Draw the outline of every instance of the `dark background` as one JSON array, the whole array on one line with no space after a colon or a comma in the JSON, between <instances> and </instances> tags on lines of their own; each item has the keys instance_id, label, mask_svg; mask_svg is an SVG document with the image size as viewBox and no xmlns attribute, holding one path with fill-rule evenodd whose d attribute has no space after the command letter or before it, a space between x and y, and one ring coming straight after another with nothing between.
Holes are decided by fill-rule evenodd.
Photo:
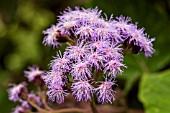
<instances>
[{"instance_id":1,"label":"dark background","mask_svg":"<svg viewBox=\"0 0 170 113\"><path fill-rule=\"evenodd\" d=\"M168 113L170 110L169 105L170 107L170 90L169 92L170 84L170 0L0 0L0 113L9 113L18 104L8 101L7 89L9 88L8 83L19 83L22 81L28 81L23 75L23 70L26 70L28 66L35 64L40 66L44 71L49 69L48 65L53 56L55 56L56 50L51 47L44 46L42 43L43 37L42 30L46 29L57 22L56 18L63 10L69 6L73 8L76 6L79 6L87 8L93 8L97 6L100 9L109 16L113 14L114 17L121 15L127 16L131 17L133 23L138 22L138 26L141 28L144 27L146 32L148 33L150 37L155 37L154 47L156 51L153 56L149 58L145 58L143 54L139 55L129 55L125 57L125 64L129 67L125 71L123 75L118 78L117 83L119 85L118 88L121 92L122 97L125 101L127 109L136 109L142 112L153 113ZM58 48L63 50L62 47Z\"/></svg>"}]
</instances>

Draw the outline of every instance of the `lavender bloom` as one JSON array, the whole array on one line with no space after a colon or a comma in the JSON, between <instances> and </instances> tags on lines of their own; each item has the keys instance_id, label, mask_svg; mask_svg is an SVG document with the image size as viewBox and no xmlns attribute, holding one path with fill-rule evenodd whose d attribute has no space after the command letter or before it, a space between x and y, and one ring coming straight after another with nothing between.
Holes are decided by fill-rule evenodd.
<instances>
[{"instance_id":1,"label":"lavender bloom","mask_svg":"<svg viewBox=\"0 0 170 113\"><path fill-rule=\"evenodd\" d=\"M73 67L71 71L71 74L74 80L88 80L89 77L90 79L92 75L90 70L88 68L88 64L87 66L88 62L79 62L75 64L73 64Z\"/></svg>"},{"instance_id":2,"label":"lavender bloom","mask_svg":"<svg viewBox=\"0 0 170 113\"><path fill-rule=\"evenodd\" d=\"M79 82L74 82L71 87L72 92L73 90L73 95L77 96L75 97L77 100L78 101L86 101L91 100L91 95L93 92L93 86L92 85L87 82L89 81L77 81Z\"/></svg>"},{"instance_id":3,"label":"lavender bloom","mask_svg":"<svg viewBox=\"0 0 170 113\"><path fill-rule=\"evenodd\" d=\"M72 94L76 96L77 101L86 101L91 100L91 96L94 90L98 98L98 102L103 103L111 103L114 99L114 92L112 88L115 84L115 82L111 80L108 80L108 78L116 78L117 74L121 75L123 72L123 68L127 67L122 63L124 58L123 52L127 50L127 49L131 49L131 52L137 48L138 48L138 53L144 51L146 57L151 56L155 51L153 47L152 43L155 39L149 39L146 33L144 33L144 29L138 29L136 24L132 24L129 17L120 16L115 19L112 17L104 19L101 15L101 11L97 8L93 9L87 9L76 7L75 10L68 8L58 17L58 21L57 25L50 28L43 32L46 36L43 42L46 45L50 45L57 46L62 38L68 41L69 45L75 44L76 45L67 47L65 51L63 57L60 51L51 63L52 70L46 73L46 76L43 78L49 89L46 94L48 95L49 99L58 103L62 103L64 100L64 96L68 94L63 88L67 83L68 81L66 74L70 74L74 80L74 82L71 87L71 89L73 92ZM92 79L92 75L91 71L95 72L97 70L103 71L104 74L108 73L108 76L106 76L105 80L99 87L94 89L92 85L87 82ZM73 35L76 42L73 42L71 39Z\"/></svg>"},{"instance_id":4,"label":"lavender bloom","mask_svg":"<svg viewBox=\"0 0 170 113\"><path fill-rule=\"evenodd\" d=\"M88 57L87 59L88 63L88 64L91 68L94 67L96 68L94 69L100 69L100 64L104 65L103 64L103 61L104 59L102 55L96 52L92 52Z\"/></svg>"},{"instance_id":5,"label":"lavender bloom","mask_svg":"<svg viewBox=\"0 0 170 113\"><path fill-rule=\"evenodd\" d=\"M98 102L103 104L108 103L113 103L111 102L115 100L115 94L114 96L115 91L111 88L115 85L115 82L114 81L110 81L104 80L106 81L102 83L99 87L94 89L96 93L98 100Z\"/></svg>"},{"instance_id":6,"label":"lavender bloom","mask_svg":"<svg viewBox=\"0 0 170 113\"><path fill-rule=\"evenodd\" d=\"M62 73L64 72L58 71L49 71L51 72L47 72L46 74L47 75L43 77L44 82L49 86L52 85L50 86L57 85L61 85L61 86L65 85L66 81L67 83L67 77Z\"/></svg>"},{"instance_id":7,"label":"lavender bloom","mask_svg":"<svg viewBox=\"0 0 170 113\"><path fill-rule=\"evenodd\" d=\"M100 53L101 52L102 52L104 48L108 48L110 44L110 42L104 40L99 38L100 39L96 38L98 39L95 39L93 43L90 44L90 47L91 51L95 51Z\"/></svg>"},{"instance_id":8,"label":"lavender bloom","mask_svg":"<svg viewBox=\"0 0 170 113\"><path fill-rule=\"evenodd\" d=\"M31 108L30 104L26 101L22 101L21 106L25 109L31 109Z\"/></svg>"},{"instance_id":9,"label":"lavender bloom","mask_svg":"<svg viewBox=\"0 0 170 113\"><path fill-rule=\"evenodd\" d=\"M134 28L134 24L130 23L131 22L131 18L129 17L125 17L121 15L121 16L116 18L117 20L118 21L113 21L112 24L113 28L114 26L119 32L120 30L120 34L122 31L123 34L122 35L128 34L129 28L130 30L133 26Z\"/></svg>"},{"instance_id":10,"label":"lavender bloom","mask_svg":"<svg viewBox=\"0 0 170 113\"><path fill-rule=\"evenodd\" d=\"M78 42L77 46L73 46L67 47L65 53L64 54L67 58L71 60L71 59L75 61L81 61L81 59L83 59L87 57L87 53L90 51L88 51L89 49L87 45L83 45L83 42L79 43Z\"/></svg>"},{"instance_id":11,"label":"lavender bloom","mask_svg":"<svg viewBox=\"0 0 170 113\"><path fill-rule=\"evenodd\" d=\"M25 110L30 110L31 108L31 106L27 103L29 102L23 101L21 105L22 106L16 106L18 107L14 108L12 113L25 113L27 111Z\"/></svg>"},{"instance_id":12,"label":"lavender bloom","mask_svg":"<svg viewBox=\"0 0 170 113\"><path fill-rule=\"evenodd\" d=\"M64 57L63 58L60 51L57 55L58 56L53 58L56 58L51 62L51 66L54 71L58 71L67 72L70 70L69 63L70 63L69 59L68 59Z\"/></svg>"},{"instance_id":13,"label":"lavender bloom","mask_svg":"<svg viewBox=\"0 0 170 113\"><path fill-rule=\"evenodd\" d=\"M126 68L127 67L118 60L110 60L109 62L105 64L104 72L107 73L105 72L109 71L109 75L113 75L115 78L117 74L120 74L120 76L123 72L121 68L124 68L122 67Z\"/></svg>"},{"instance_id":14,"label":"lavender bloom","mask_svg":"<svg viewBox=\"0 0 170 113\"><path fill-rule=\"evenodd\" d=\"M58 26L54 25L52 25L51 28L46 29L48 30L43 31L43 34L46 35L43 41L44 44L47 45L51 46L56 47L60 44L59 43L57 40L58 40L57 37L60 37L60 32L59 34L60 28Z\"/></svg>"},{"instance_id":15,"label":"lavender bloom","mask_svg":"<svg viewBox=\"0 0 170 113\"><path fill-rule=\"evenodd\" d=\"M25 76L27 77L30 82L35 80L35 78L40 77L40 78L44 75L44 71L39 70L39 67L35 66L31 67L29 67L29 71L24 71Z\"/></svg>"},{"instance_id":16,"label":"lavender bloom","mask_svg":"<svg viewBox=\"0 0 170 113\"><path fill-rule=\"evenodd\" d=\"M19 84L14 86L8 90L9 96L9 100L16 102L17 101L21 101L22 99L21 98L22 94L27 94L26 83L21 83Z\"/></svg>"},{"instance_id":17,"label":"lavender bloom","mask_svg":"<svg viewBox=\"0 0 170 113\"><path fill-rule=\"evenodd\" d=\"M97 7L94 9L87 9L87 10L82 8L81 10L79 7L76 7L75 10L70 9L72 8L67 8L60 17L59 15L58 17L59 19L57 20L61 21L63 20L67 22L72 21L76 21L79 26L83 25L80 23L85 22L91 24L91 23L95 24L94 23L98 22L100 16L102 11L101 10L99 11Z\"/></svg>"},{"instance_id":18,"label":"lavender bloom","mask_svg":"<svg viewBox=\"0 0 170 113\"><path fill-rule=\"evenodd\" d=\"M71 34L71 30L72 32L73 28L75 28L77 24L77 21L73 20L60 20L58 24L59 27L61 28L60 31L61 34L65 34L66 36L66 33L69 37Z\"/></svg>"},{"instance_id":19,"label":"lavender bloom","mask_svg":"<svg viewBox=\"0 0 170 113\"><path fill-rule=\"evenodd\" d=\"M94 37L99 38L101 38L108 39L112 37L112 31L111 33L112 29L105 27L96 27L94 33Z\"/></svg>"},{"instance_id":20,"label":"lavender bloom","mask_svg":"<svg viewBox=\"0 0 170 113\"><path fill-rule=\"evenodd\" d=\"M144 44L141 48L141 50L144 50L145 56L148 57L152 55L155 51L155 49L153 49L153 45L152 42L156 40L153 38L149 39L147 39L147 43L146 41L145 46Z\"/></svg>"},{"instance_id":21,"label":"lavender bloom","mask_svg":"<svg viewBox=\"0 0 170 113\"><path fill-rule=\"evenodd\" d=\"M16 106L18 107L14 108L12 113L24 113L26 110L21 106Z\"/></svg>"},{"instance_id":22,"label":"lavender bloom","mask_svg":"<svg viewBox=\"0 0 170 113\"><path fill-rule=\"evenodd\" d=\"M39 96L34 95L36 94L30 93L32 94L28 94L28 99L33 102L37 104L38 106L42 106L43 103L42 102Z\"/></svg>"},{"instance_id":23,"label":"lavender bloom","mask_svg":"<svg viewBox=\"0 0 170 113\"><path fill-rule=\"evenodd\" d=\"M75 36L79 37L78 36L83 40L90 39L91 39L91 38L93 34L94 30L92 26L93 25L87 25L89 24L85 23L80 27L77 27L75 30Z\"/></svg>"},{"instance_id":24,"label":"lavender bloom","mask_svg":"<svg viewBox=\"0 0 170 113\"><path fill-rule=\"evenodd\" d=\"M91 8L87 9L83 9L82 7L82 10L84 13L85 14L80 17L84 16L83 17L81 20L86 22L90 24L93 24L98 25L100 20L100 16L102 11L100 9L99 11L97 7L94 9L89 9Z\"/></svg>"},{"instance_id":25,"label":"lavender bloom","mask_svg":"<svg viewBox=\"0 0 170 113\"><path fill-rule=\"evenodd\" d=\"M64 96L68 95L69 94L65 92L67 91L63 90L63 88L59 85L52 85L54 86L50 86L46 94L47 94L47 95L51 101L55 101L60 104L63 102L64 102Z\"/></svg>"},{"instance_id":26,"label":"lavender bloom","mask_svg":"<svg viewBox=\"0 0 170 113\"><path fill-rule=\"evenodd\" d=\"M144 28L140 29L137 29L137 27L133 27L135 28L131 29L131 37L129 41L129 43L133 43L135 45L140 47L140 51L138 52L144 51L146 57L151 56L155 51L152 46L153 46L152 43L155 39L153 38L149 39L148 37L147 39L147 35L148 34L144 33Z\"/></svg>"},{"instance_id":27,"label":"lavender bloom","mask_svg":"<svg viewBox=\"0 0 170 113\"><path fill-rule=\"evenodd\" d=\"M107 59L116 59L122 61L124 56L121 54L121 53L123 49L121 47L120 49L118 45L117 47L112 46L110 47L104 48L103 51L100 52L102 52L104 57Z\"/></svg>"}]
</instances>

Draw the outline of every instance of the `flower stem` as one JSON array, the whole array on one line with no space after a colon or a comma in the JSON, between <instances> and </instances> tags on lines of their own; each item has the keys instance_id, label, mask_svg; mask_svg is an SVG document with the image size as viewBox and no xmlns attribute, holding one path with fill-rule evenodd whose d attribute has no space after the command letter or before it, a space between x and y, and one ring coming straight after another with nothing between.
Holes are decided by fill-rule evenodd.
<instances>
[{"instance_id":1,"label":"flower stem","mask_svg":"<svg viewBox=\"0 0 170 113\"><path fill-rule=\"evenodd\" d=\"M47 113L49 112L45 110L36 105L35 103L27 99L27 102L32 106L37 109L40 113Z\"/></svg>"},{"instance_id":2,"label":"flower stem","mask_svg":"<svg viewBox=\"0 0 170 113\"><path fill-rule=\"evenodd\" d=\"M45 108L50 111L54 111L51 107L50 108L46 102L46 96L44 91L40 93L40 96L42 100L42 102Z\"/></svg>"},{"instance_id":3,"label":"flower stem","mask_svg":"<svg viewBox=\"0 0 170 113\"><path fill-rule=\"evenodd\" d=\"M94 101L94 96L92 96L92 100L90 102L90 106L93 113L99 113L96 107L95 100Z\"/></svg>"},{"instance_id":4,"label":"flower stem","mask_svg":"<svg viewBox=\"0 0 170 113\"><path fill-rule=\"evenodd\" d=\"M65 109L58 110L51 112L48 113L86 113L85 110L78 108L63 108Z\"/></svg>"}]
</instances>

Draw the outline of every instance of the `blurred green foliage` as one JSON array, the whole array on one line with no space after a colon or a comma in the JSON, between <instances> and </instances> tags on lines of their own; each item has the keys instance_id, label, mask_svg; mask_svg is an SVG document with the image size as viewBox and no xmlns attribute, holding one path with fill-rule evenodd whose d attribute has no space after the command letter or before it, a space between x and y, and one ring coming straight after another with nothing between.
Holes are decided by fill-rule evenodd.
<instances>
[{"instance_id":1,"label":"blurred green foliage","mask_svg":"<svg viewBox=\"0 0 170 113\"><path fill-rule=\"evenodd\" d=\"M168 113L170 110L169 106L170 104L169 99L170 101L170 95L169 97L170 91L169 89L168 91L170 84L170 70L168 70L160 73L148 74L144 74L141 80L140 89L139 97L140 99L144 104L147 113Z\"/></svg>"},{"instance_id":2,"label":"blurred green foliage","mask_svg":"<svg viewBox=\"0 0 170 113\"><path fill-rule=\"evenodd\" d=\"M168 49L170 46L170 1L166 0L85 0L64 0L10 0L12 1L5 0L1 0L0 3L0 113L9 113L14 106L14 103L8 101L8 99L6 91L8 87L8 83L18 83L26 80L23 76L23 70L27 69L27 66L34 64L39 65L43 69L48 69L48 64L52 58L52 56L55 56L56 50L51 47L43 46L42 43L43 36L42 31L51 25L57 23L56 16L68 6L74 7L77 6L84 6L85 8L94 7L98 6L104 12L108 15L114 14L114 16L124 15L131 17L133 22L138 22L139 27L145 27L146 31L151 37L155 37L154 48L156 49L156 53L150 58L144 58L144 55L129 55L125 57L125 63L128 67L128 69L125 69L124 75L120 76L117 84L122 86L124 97L127 98L127 102L130 107L134 107L134 103L128 100L129 97L131 100L135 99L142 102L143 107L147 113L154 113L158 112L163 113L168 113L169 109L168 110L168 106L170 102L166 101L169 95L166 95L169 85L168 81L170 74L167 70L170 68L170 53ZM134 87L137 87L137 92L134 93ZM165 101L163 101L164 97L167 97ZM162 111L165 107L167 111ZM147 89L151 90L148 92L145 90ZM139 99L136 97L139 93ZM58 48L63 50L65 48ZM119 81L124 81L123 83ZM140 82L140 87L138 88Z\"/></svg>"}]
</instances>

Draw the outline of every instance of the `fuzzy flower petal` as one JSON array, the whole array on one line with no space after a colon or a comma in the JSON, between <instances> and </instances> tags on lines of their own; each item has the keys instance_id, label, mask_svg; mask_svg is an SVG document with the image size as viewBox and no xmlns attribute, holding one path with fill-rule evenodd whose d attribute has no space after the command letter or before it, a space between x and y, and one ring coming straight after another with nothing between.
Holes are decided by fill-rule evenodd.
<instances>
[{"instance_id":1,"label":"fuzzy flower petal","mask_svg":"<svg viewBox=\"0 0 170 113\"><path fill-rule=\"evenodd\" d=\"M73 69L71 70L71 74L74 80L88 80L89 77L90 79L92 75L90 70L89 69L87 64L89 63L86 62L79 62L75 64L73 64Z\"/></svg>"},{"instance_id":2,"label":"fuzzy flower petal","mask_svg":"<svg viewBox=\"0 0 170 113\"><path fill-rule=\"evenodd\" d=\"M93 92L93 86L92 85L87 82L89 81L81 81L77 82L74 82L71 87L72 92L73 90L73 95L77 96L76 97L76 100L79 101L86 101L91 100L91 95Z\"/></svg>"},{"instance_id":3,"label":"fuzzy flower petal","mask_svg":"<svg viewBox=\"0 0 170 113\"><path fill-rule=\"evenodd\" d=\"M109 81L105 81L105 82L101 84L98 88L95 88L95 90L98 100L98 102L103 104L108 103L112 103L115 99L115 94L114 96L115 91L111 88L115 85L114 80L113 82Z\"/></svg>"},{"instance_id":4,"label":"fuzzy flower petal","mask_svg":"<svg viewBox=\"0 0 170 113\"><path fill-rule=\"evenodd\" d=\"M43 34L46 35L43 41L44 44L47 45L55 47L58 47L59 43L57 40L57 37L60 37L60 33L59 32L60 28L57 26L56 25L52 25L51 28L46 29L48 30L43 31Z\"/></svg>"},{"instance_id":5,"label":"fuzzy flower petal","mask_svg":"<svg viewBox=\"0 0 170 113\"><path fill-rule=\"evenodd\" d=\"M60 85L56 85L49 87L49 88L46 94L47 94L47 95L51 101L55 101L60 104L63 102L64 102L64 96L68 95L68 93L64 90L63 89Z\"/></svg>"},{"instance_id":6,"label":"fuzzy flower petal","mask_svg":"<svg viewBox=\"0 0 170 113\"><path fill-rule=\"evenodd\" d=\"M109 74L109 75L113 75L115 78L117 74L120 74L120 76L123 72L121 68L124 68L122 67L126 68L127 67L118 60L110 60L109 62L105 64L104 72L106 73L108 70Z\"/></svg>"},{"instance_id":7,"label":"fuzzy flower petal","mask_svg":"<svg viewBox=\"0 0 170 113\"><path fill-rule=\"evenodd\" d=\"M36 79L34 78L40 77L40 78L44 75L44 71L40 70L39 67L35 66L31 66L33 67L29 67L29 71L24 71L25 76L27 77L30 82L34 80Z\"/></svg>"},{"instance_id":8,"label":"fuzzy flower petal","mask_svg":"<svg viewBox=\"0 0 170 113\"><path fill-rule=\"evenodd\" d=\"M44 82L48 85L47 86L53 85L51 86L56 85L61 85L61 86L65 85L66 81L67 83L67 77L62 73L64 72L58 71L52 71L54 70L51 71L46 73L46 76L43 77Z\"/></svg>"},{"instance_id":9,"label":"fuzzy flower petal","mask_svg":"<svg viewBox=\"0 0 170 113\"><path fill-rule=\"evenodd\" d=\"M26 83L21 83L19 84L14 86L8 90L9 96L9 100L16 102L17 101L21 101L22 100L20 96L22 95L20 94L24 94L27 93Z\"/></svg>"}]
</instances>

